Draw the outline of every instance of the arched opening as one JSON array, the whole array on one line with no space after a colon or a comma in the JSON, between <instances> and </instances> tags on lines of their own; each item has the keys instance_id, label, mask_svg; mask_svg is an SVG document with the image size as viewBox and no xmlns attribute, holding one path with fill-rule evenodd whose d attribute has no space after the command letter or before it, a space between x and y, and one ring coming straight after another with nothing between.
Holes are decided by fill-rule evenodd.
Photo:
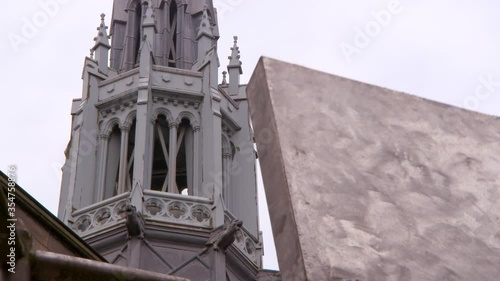
<instances>
[{"instance_id":1,"label":"arched opening","mask_svg":"<svg viewBox=\"0 0 500 281\"><path fill-rule=\"evenodd\" d=\"M231 144L223 134L222 139L222 187L221 185L222 190L222 194L226 207L229 207L230 203L231 203L230 196L231 169L233 157L232 148Z\"/></svg>"},{"instance_id":2,"label":"arched opening","mask_svg":"<svg viewBox=\"0 0 500 281\"><path fill-rule=\"evenodd\" d=\"M167 186L168 182L168 172L169 150L169 145L170 133L167 118L163 115L159 115L156 121L154 128L154 141L152 165L151 186L151 190L162 191L166 191Z\"/></svg>"},{"instance_id":3,"label":"arched opening","mask_svg":"<svg viewBox=\"0 0 500 281\"><path fill-rule=\"evenodd\" d=\"M176 63L177 55L176 57L177 43L177 14L178 10L177 8L177 4L175 0L172 0L169 7L169 32L170 30L168 44L167 43L168 48L168 53L167 51L168 59L168 66L171 67L176 67Z\"/></svg>"},{"instance_id":4,"label":"arched opening","mask_svg":"<svg viewBox=\"0 0 500 281\"><path fill-rule=\"evenodd\" d=\"M105 200L114 196L118 195L118 179L120 158L121 138L121 132L117 123L113 128L109 136L106 160L104 189L103 192L103 199Z\"/></svg>"},{"instance_id":5,"label":"arched opening","mask_svg":"<svg viewBox=\"0 0 500 281\"><path fill-rule=\"evenodd\" d=\"M130 132L128 138L127 154L126 160L127 158L126 167L126 173L125 171L126 178L125 182L126 186L125 191L131 191L132 189L133 172L134 160L135 147L136 125L136 121L135 118L130 128Z\"/></svg>"},{"instance_id":6,"label":"arched opening","mask_svg":"<svg viewBox=\"0 0 500 281\"><path fill-rule=\"evenodd\" d=\"M179 193L187 195L193 195L193 169L194 165L193 160L194 155L193 142L193 132L192 128L188 119L183 119L179 125L178 140L178 149L176 161L176 180L177 186Z\"/></svg>"},{"instance_id":7,"label":"arched opening","mask_svg":"<svg viewBox=\"0 0 500 281\"><path fill-rule=\"evenodd\" d=\"M159 115L155 123L154 130L154 140L151 185L152 190L188 195L194 195L193 187L195 178L194 167L195 163L194 132L189 119L184 118L178 123L169 123L165 115Z\"/></svg>"}]
</instances>

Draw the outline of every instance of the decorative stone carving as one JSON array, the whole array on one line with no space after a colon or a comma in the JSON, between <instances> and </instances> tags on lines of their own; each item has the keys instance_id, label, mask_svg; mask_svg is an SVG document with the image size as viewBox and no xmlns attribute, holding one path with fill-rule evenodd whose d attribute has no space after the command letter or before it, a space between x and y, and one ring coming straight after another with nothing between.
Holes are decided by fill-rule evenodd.
<instances>
[{"instance_id":1,"label":"decorative stone carving","mask_svg":"<svg viewBox=\"0 0 500 281\"><path fill-rule=\"evenodd\" d=\"M126 217L126 210L128 205L127 201L123 201L116 205L113 211L114 219L116 220L125 219Z\"/></svg>"},{"instance_id":2,"label":"decorative stone carving","mask_svg":"<svg viewBox=\"0 0 500 281\"><path fill-rule=\"evenodd\" d=\"M162 201L154 198L150 198L152 199L148 199L144 204L146 212L147 215L154 216L161 215L164 213L165 207L165 206Z\"/></svg>"},{"instance_id":3,"label":"decorative stone carving","mask_svg":"<svg viewBox=\"0 0 500 281\"><path fill-rule=\"evenodd\" d=\"M127 86L131 86L134 82L134 77L132 77L126 84Z\"/></svg>"},{"instance_id":4,"label":"decorative stone carving","mask_svg":"<svg viewBox=\"0 0 500 281\"><path fill-rule=\"evenodd\" d=\"M76 212L75 218L76 222L73 224L72 228L76 231L83 237L92 233L98 230L105 228L121 221L125 219L126 215L126 209L128 205L128 199L123 199L125 195L117 196L115 201L112 202L107 205L103 206L96 205L95 209L91 206L82 213Z\"/></svg>"},{"instance_id":5,"label":"decorative stone carving","mask_svg":"<svg viewBox=\"0 0 500 281\"><path fill-rule=\"evenodd\" d=\"M115 84L112 84L107 91L107 93L111 94L112 93L115 91Z\"/></svg>"},{"instance_id":6,"label":"decorative stone carving","mask_svg":"<svg viewBox=\"0 0 500 281\"><path fill-rule=\"evenodd\" d=\"M193 226L200 227L206 227L208 228L212 226L212 218L211 203L208 199L206 204L202 203L198 200L193 200L189 197L180 197L177 195L169 193L145 190L144 194L145 200L143 211L147 218L149 219Z\"/></svg>"},{"instance_id":7,"label":"decorative stone carving","mask_svg":"<svg viewBox=\"0 0 500 281\"><path fill-rule=\"evenodd\" d=\"M246 256L250 260L256 265L259 266L261 262L259 250L262 249L262 245L254 240L254 239L247 231L244 227L235 232L235 240L233 244L239 252ZM225 221L229 221L235 217L229 212L227 210L225 216Z\"/></svg>"},{"instance_id":8,"label":"decorative stone carving","mask_svg":"<svg viewBox=\"0 0 500 281\"><path fill-rule=\"evenodd\" d=\"M172 201L168 206L168 215L176 219L184 219L186 215L188 212L188 207L184 203L177 201Z\"/></svg>"},{"instance_id":9,"label":"decorative stone carving","mask_svg":"<svg viewBox=\"0 0 500 281\"><path fill-rule=\"evenodd\" d=\"M162 81L168 83L171 81L171 75L167 74L166 74L162 76Z\"/></svg>"},{"instance_id":10,"label":"decorative stone carving","mask_svg":"<svg viewBox=\"0 0 500 281\"><path fill-rule=\"evenodd\" d=\"M96 226L101 226L105 224L110 221L111 215L111 211L107 208L101 208L95 215L93 221L94 221Z\"/></svg>"},{"instance_id":11,"label":"decorative stone carving","mask_svg":"<svg viewBox=\"0 0 500 281\"><path fill-rule=\"evenodd\" d=\"M249 255L253 255L255 252L256 248L254 243L251 239L247 238L245 242L245 246L246 250Z\"/></svg>"},{"instance_id":12,"label":"decorative stone carving","mask_svg":"<svg viewBox=\"0 0 500 281\"><path fill-rule=\"evenodd\" d=\"M90 216L86 215L85 216L81 216L74 224L72 228L77 231L81 233L82 233L88 230L92 223Z\"/></svg>"},{"instance_id":13,"label":"decorative stone carving","mask_svg":"<svg viewBox=\"0 0 500 281\"><path fill-rule=\"evenodd\" d=\"M207 220L210 219L211 215L211 211L206 207L202 205L197 205L193 207L192 206L191 214L192 218L197 220L198 222L202 222Z\"/></svg>"},{"instance_id":14,"label":"decorative stone carving","mask_svg":"<svg viewBox=\"0 0 500 281\"><path fill-rule=\"evenodd\" d=\"M244 239L244 236L242 230L239 230L235 235L236 240L238 243L242 243Z\"/></svg>"}]
</instances>

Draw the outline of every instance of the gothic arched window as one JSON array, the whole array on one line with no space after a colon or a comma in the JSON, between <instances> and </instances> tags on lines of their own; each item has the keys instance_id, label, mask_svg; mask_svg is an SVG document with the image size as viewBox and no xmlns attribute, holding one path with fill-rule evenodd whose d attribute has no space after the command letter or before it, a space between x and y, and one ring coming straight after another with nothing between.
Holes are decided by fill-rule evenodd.
<instances>
[{"instance_id":1,"label":"gothic arched window","mask_svg":"<svg viewBox=\"0 0 500 281\"><path fill-rule=\"evenodd\" d=\"M177 165L176 172L177 170L176 180L177 186L179 193L187 195L193 195L193 168L195 164L193 161L194 152L193 143L193 132L192 128L188 119L183 119L179 125L178 144L177 161Z\"/></svg>"},{"instance_id":2,"label":"gothic arched window","mask_svg":"<svg viewBox=\"0 0 500 281\"><path fill-rule=\"evenodd\" d=\"M128 137L128 144L126 150L125 149L126 159L125 168L126 170L124 174L126 178L124 181L125 185L124 191L126 192L132 190L133 173L134 159L135 145L136 125L136 121L135 118L130 128L130 129Z\"/></svg>"},{"instance_id":3,"label":"gothic arched window","mask_svg":"<svg viewBox=\"0 0 500 281\"><path fill-rule=\"evenodd\" d=\"M104 184L103 193L103 200L107 199L117 195L118 193L118 175L120 159L121 136L121 132L117 123L113 128L109 136L109 139L107 144L108 148L107 149Z\"/></svg>"},{"instance_id":4,"label":"gothic arched window","mask_svg":"<svg viewBox=\"0 0 500 281\"><path fill-rule=\"evenodd\" d=\"M222 135L222 187L221 185L222 191L222 195L225 203L228 208L231 202L230 197L230 190L231 171L233 155L231 147L231 144L226 137L227 136Z\"/></svg>"},{"instance_id":5,"label":"gothic arched window","mask_svg":"<svg viewBox=\"0 0 500 281\"><path fill-rule=\"evenodd\" d=\"M197 169L195 168L198 163L196 160L197 149L195 145L197 135L191 124L190 117L181 118L175 122L167 120L166 116L160 114L155 121L154 132L154 141L152 167L151 188L153 190L180 194L189 195L195 195L195 188L198 178Z\"/></svg>"},{"instance_id":6,"label":"gothic arched window","mask_svg":"<svg viewBox=\"0 0 500 281\"><path fill-rule=\"evenodd\" d=\"M169 125L167 119L164 115L159 115L155 123L154 130L154 144L152 162L151 189L158 191L166 191L168 183L168 178L169 150L169 146L170 132Z\"/></svg>"}]
</instances>

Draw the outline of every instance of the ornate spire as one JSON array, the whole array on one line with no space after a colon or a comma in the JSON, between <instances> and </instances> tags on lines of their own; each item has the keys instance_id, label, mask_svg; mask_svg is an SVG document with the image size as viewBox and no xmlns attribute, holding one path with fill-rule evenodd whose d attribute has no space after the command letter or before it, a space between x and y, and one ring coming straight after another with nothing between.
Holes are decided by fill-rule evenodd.
<instances>
[{"instance_id":1,"label":"ornate spire","mask_svg":"<svg viewBox=\"0 0 500 281\"><path fill-rule=\"evenodd\" d=\"M232 51L231 56L228 57L230 61L227 67L229 74L229 86L228 90L230 95L239 95L240 91L240 75L243 73L242 68L242 63L240 59L240 53L239 48L237 43L238 37L234 35L234 44L230 51Z\"/></svg>"},{"instance_id":2,"label":"ornate spire","mask_svg":"<svg viewBox=\"0 0 500 281\"><path fill-rule=\"evenodd\" d=\"M94 60L98 63L99 69L101 72L107 75L108 69L109 51L111 47L109 43L109 38L107 32L108 28L105 23L105 16L104 12L101 16L101 25L97 28L98 32L98 36L94 38L95 44L92 49L94 52Z\"/></svg>"},{"instance_id":3,"label":"ornate spire","mask_svg":"<svg viewBox=\"0 0 500 281\"><path fill-rule=\"evenodd\" d=\"M108 27L105 24L105 15L103 12L101 15L101 23L99 27L97 28L98 32L97 38L96 36L94 39L95 43L96 42L93 48L95 50L100 46L98 45L103 45L110 48L109 39L107 32Z\"/></svg>"},{"instance_id":4,"label":"ornate spire","mask_svg":"<svg viewBox=\"0 0 500 281\"><path fill-rule=\"evenodd\" d=\"M240 53L239 48L237 44L238 37L236 36L234 36L234 44L232 48L231 49L232 51L231 56L228 57L230 61L228 67L228 69L234 68L238 68L239 69L239 73L242 74L242 66L241 68L242 63L240 59Z\"/></svg>"}]
</instances>

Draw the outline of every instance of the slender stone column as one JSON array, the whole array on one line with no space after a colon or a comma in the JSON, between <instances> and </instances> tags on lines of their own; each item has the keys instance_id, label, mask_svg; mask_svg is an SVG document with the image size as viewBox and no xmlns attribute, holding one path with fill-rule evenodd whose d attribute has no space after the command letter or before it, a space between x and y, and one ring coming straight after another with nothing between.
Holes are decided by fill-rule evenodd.
<instances>
[{"instance_id":1,"label":"slender stone column","mask_svg":"<svg viewBox=\"0 0 500 281\"><path fill-rule=\"evenodd\" d=\"M157 122L157 117L152 117L149 121L149 125L151 129L149 133L151 135L146 138L146 139L148 143L149 144L147 144L149 148L148 155L151 155L150 159L144 163L144 167L147 172L145 175L147 174L147 181L144 186L143 190L151 190L152 188L151 183L151 179L153 175L153 158L155 138L155 133L157 130L156 126Z\"/></svg>"},{"instance_id":2,"label":"slender stone column","mask_svg":"<svg viewBox=\"0 0 500 281\"><path fill-rule=\"evenodd\" d=\"M211 275L212 279L210 280L225 280L226 278L226 256L223 251L219 249L213 252L212 268Z\"/></svg>"},{"instance_id":3,"label":"slender stone column","mask_svg":"<svg viewBox=\"0 0 500 281\"><path fill-rule=\"evenodd\" d=\"M199 196L199 181L200 183L199 174L199 165L200 161L199 156L200 156L199 145L200 131L200 127L194 127L193 130L193 182L193 195L195 196Z\"/></svg>"},{"instance_id":4,"label":"slender stone column","mask_svg":"<svg viewBox=\"0 0 500 281\"><path fill-rule=\"evenodd\" d=\"M109 140L109 134L101 134L100 137L100 153L98 163L98 168L97 172L98 174L97 179L98 179L97 183L98 189L99 191L97 195L96 202L100 202L100 201L104 200L105 177L106 173L107 159Z\"/></svg>"},{"instance_id":5,"label":"slender stone column","mask_svg":"<svg viewBox=\"0 0 500 281\"><path fill-rule=\"evenodd\" d=\"M118 185L118 194L122 194L122 193L126 192L126 182L128 162L127 155L128 149L128 145L130 126L126 125L125 125L121 127L121 137L120 160L119 168Z\"/></svg>"},{"instance_id":6,"label":"slender stone column","mask_svg":"<svg viewBox=\"0 0 500 281\"><path fill-rule=\"evenodd\" d=\"M223 157L223 187L222 185L223 191L223 195L226 206L226 207L230 208L231 202L230 198L230 194L229 187L230 189L231 169L231 160L232 156L231 153L224 152Z\"/></svg>"},{"instance_id":7,"label":"slender stone column","mask_svg":"<svg viewBox=\"0 0 500 281\"><path fill-rule=\"evenodd\" d=\"M168 182L168 192L171 193L179 193L177 188L176 181L176 174L177 142L177 131L179 124L174 122L173 122L169 124L170 130L169 153L169 168L168 177L169 175Z\"/></svg>"}]
</instances>

